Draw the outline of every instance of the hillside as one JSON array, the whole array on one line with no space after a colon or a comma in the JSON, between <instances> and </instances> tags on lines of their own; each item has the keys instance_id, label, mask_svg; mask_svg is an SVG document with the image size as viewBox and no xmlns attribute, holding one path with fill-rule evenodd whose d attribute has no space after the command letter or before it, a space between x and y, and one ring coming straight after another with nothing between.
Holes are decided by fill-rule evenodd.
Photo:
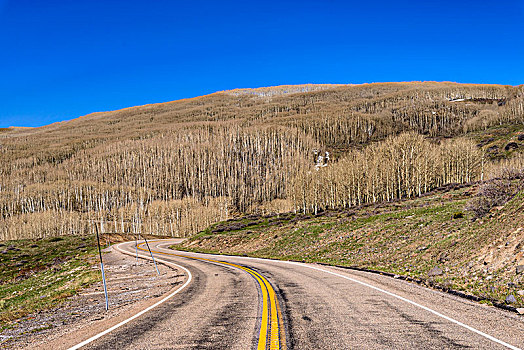
<instances>
[{"instance_id":1,"label":"hillside","mask_svg":"<svg viewBox=\"0 0 524 350\"><path fill-rule=\"evenodd\" d=\"M169 236L189 236L218 221L246 214L296 211L306 213L416 197L448 183L477 181L493 175L498 161L512 158L523 150L523 140L518 139L524 129L524 87L426 82L350 85L309 85L225 91L195 98L93 114L68 121L31 129L12 128L0 130L0 240L91 233L93 220L102 222L106 232L139 231Z\"/></svg>"}]
</instances>

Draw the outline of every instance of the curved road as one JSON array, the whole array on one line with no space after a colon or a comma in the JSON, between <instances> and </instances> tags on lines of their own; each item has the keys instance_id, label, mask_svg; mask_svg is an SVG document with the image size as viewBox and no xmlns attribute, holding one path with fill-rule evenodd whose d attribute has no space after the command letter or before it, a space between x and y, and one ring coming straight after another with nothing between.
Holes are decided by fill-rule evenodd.
<instances>
[{"instance_id":1,"label":"curved road","mask_svg":"<svg viewBox=\"0 0 524 350\"><path fill-rule=\"evenodd\" d=\"M210 255L174 251L166 248L176 240L162 240L149 243L156 258L185 267L192 279L176 295L148 312L82 347L88 349L461 349L524 349L524 322L523 317L418 286L407 282L369 273L315 265L241 257ZM134 242L120 244L117 249L135 254ZM142 242L139 253L144 256L148 255L146 247Z\"/></svg>"}]
</instances>

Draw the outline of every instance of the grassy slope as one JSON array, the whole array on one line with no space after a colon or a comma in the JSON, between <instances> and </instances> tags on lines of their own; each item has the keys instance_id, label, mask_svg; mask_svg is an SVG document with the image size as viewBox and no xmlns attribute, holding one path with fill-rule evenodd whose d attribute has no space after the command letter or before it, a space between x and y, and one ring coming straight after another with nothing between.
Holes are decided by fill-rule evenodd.
<instances>
[{"instance_id":1,"label":"grassy slope","mask_svg":"<svg viewBox=\"0 0 524 350\"><path fill-rule=\"evenodd\" d=\"M31 313L54 307L92 284L101 282L98 253L95 236L66 236L36 239L15 240L0 242L0 330L6 328L14 321ZM111 244L130 240L131 236L112 233L101 237L101 244ZM161 236L145 235L147 239L166 238Z\"/></svg>"},{"instance_id":2,"label":"grassy slope","mask_svg":"<svg viewBox=\"0 0 524 350\"><path fill-rule=\"evenodd\" d=\"M524 125L518 124L505 124L489 128L485 130L476 131L464 135L478 142L478 146L486 153L488 159L495 161L498 160L510 158L516 154L520 153L524 153L524 144L518 140L518 136L524 133ZM506 151L505 147L509 142L516 142L520 147L516 149L511 148Z\"/></svg>"},{"instance_id":3,"label":"grassy slope","mask_svg":"<svg viewBox=\"0 0 524 350\"><path fill-rule=\"evenodd\" d=\"M96 257L96 247L94 237L74 237L53 238L36 240L22 240L2 242L0 246L0 327L7 327L9 322L33 312L56 305L68 297L73 295L83 287L93 282L100 280L99 271L90 268Z\"/></svg>"},{"instance_id":4,"label":"grassy slope","mask_svg":"<svg viewBox=\"0 0 524 350\"><path fill-rule=\"evenodd\" d=\"M434 194L413 200L328 213L313 217L288 214L266 218L249 217L234 221L219 223L200 233L176 248L197 251L230 254L238 254L270 258L299 260L368 268L409 276L490 299L504 302L507 295L513 294L518 301L513 306L524 306L524 298L515 292L524 289L524 274L516 275L515 269L517 265L524 264L524 193L521 193L502 208L495 209L486 219L474 221L464 209L465 204L475 191L475 185ZM433 267L439 267L444 271L442 275L432 277L427 274Z\"/></svg>"}]
</instances>

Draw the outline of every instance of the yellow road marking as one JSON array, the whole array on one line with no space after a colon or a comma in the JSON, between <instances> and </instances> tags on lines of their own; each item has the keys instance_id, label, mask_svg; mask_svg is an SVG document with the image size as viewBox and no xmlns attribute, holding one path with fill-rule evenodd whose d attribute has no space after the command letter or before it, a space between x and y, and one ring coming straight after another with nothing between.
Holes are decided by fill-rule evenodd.
<instances>
[{"instance_id":1,"label":"yellow road marking","mask_svg":"<svg viewBox=\"0 0 524 350\"><path fill-rule=\"evenodd\" d=\"M280 336L279 327L282 326L282 318L275 291L267 279L254 270L243 266L228 262L205 258L195 257L185 255L170 253L155 251L151 250L158 254L168 255L223 264L235 267L245 271L254 277L259 284L262 292L263 303L262 310L262 318L258 342L257 350L267 350L268 326L269 316L271 319L270 325L269 348L271 350L280 350ZM147 251L147 250L140 247L145 243L138 244L138 250ZM285 339L285 332L282 328L283 339ZM286 348L285 341L282 344L284 349ZM268 305L268 298L269 300L269 308Z\"/></svg>"},{"instance_id":2,"label":"yellow road marking","mask_svg":"<svg viewBox=\"0 0 524 350\"><path fill-rule=\"evenodd\" d=\"M278 302L277 304L277 309L279 321L280 329L280 336L282 340L281 345L281 350L287 350L286 336L285 329L283 322L283 320L281 310Z\"/></svg>"},{"instance_id":3,"label":"yellow road marking","mask_svg":"<svg viewBox=\"0 0 524 350\"><path fill-rule=\"evenodd\" d=\"M270 301L271 317L271 323L270 346L270 350L276 350L280 349L279 340L279 325L278 318L279 314L277 312L277 304L276 295L271 285L267 280L267 279L255 271L253 271L256 275L260 277L268 289L269 297Z\"/></svg>"}]
</instances>

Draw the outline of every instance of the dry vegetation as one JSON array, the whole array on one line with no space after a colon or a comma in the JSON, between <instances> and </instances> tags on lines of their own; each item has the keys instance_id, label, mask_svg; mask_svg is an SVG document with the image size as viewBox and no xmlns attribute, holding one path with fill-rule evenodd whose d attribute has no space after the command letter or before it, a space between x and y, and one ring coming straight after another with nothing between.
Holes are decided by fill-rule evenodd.
<instances>
[{"instance_id":1,"label":"dry vegetation","mask_svg":"<svg viewBox=\"0 0 524 350\"><path fill-rule=\"evenodd\" d=\"M242 214L287 211L307 212L415 197L445 184L471 182L495 172L492 159L505 159L515 153L513 148L494 158L485 152L486 145L477 145L473 136L501 125L524 127L524 87L426 82L374 84L352 86L316 85L234 90L191 99L95 114L41 128L0 130L0 236L1 240L90 233L92 220L102 220L106 231L121 232L141 231L169 236L190 235L218 221Z\"/></svg>"}]
</instances>

